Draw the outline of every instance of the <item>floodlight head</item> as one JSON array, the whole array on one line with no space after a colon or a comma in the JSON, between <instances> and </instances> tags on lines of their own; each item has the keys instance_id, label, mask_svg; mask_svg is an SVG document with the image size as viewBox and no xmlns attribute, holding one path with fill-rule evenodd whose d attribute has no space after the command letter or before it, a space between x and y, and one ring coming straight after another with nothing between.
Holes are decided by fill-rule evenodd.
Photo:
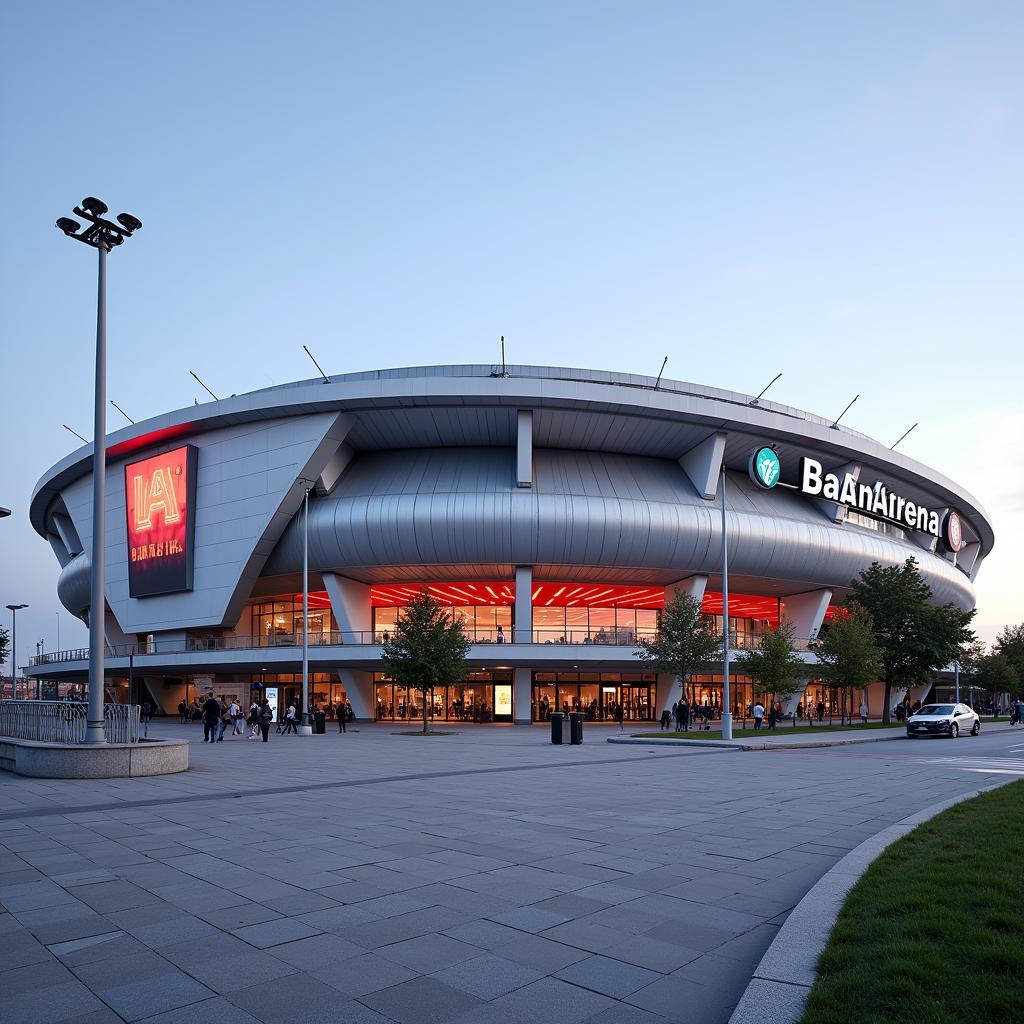
<instances>
[{"instance_id":1,"label":"floodlight head","mask_svg":"<svg viewBox=\"0 0 1024 1024\"><path fill-rule=\"evenodd\" d=\"M122 213L117 216L117 220L129 234L142 228L142 223L139 219L128 213Z\"/></svg>"},{"instance_id":2,"label":"floodlight head","mask_svg":"<svg viewBox=\"0 0 1024 1024\"><path fill-rule=\"evenodd\" d=\"M69 236L74 236L81 226L78 222L70 218L62 217L56 221L56 226L64 233Z\"/></svg>"},{"instance_id":3,"label":"floodlight head","mask_svg":"<svg viewBox=\"0 0 1024 1024\"><path fill-rule=\"evenodd\" d=\"M105 229L103 237L106 244L110 247L114 247L123 244L124 238L123 236L113 230Z\"/></svg>"},{"instance_id":4,"label":"floodlight head","mask_svg":"<svg viewBox=\"0 0 1024 1024\"><path fill-rule=\"evenodd\" d=\"M102 217L108 212L108 208L106 204L97 198L93 197L86 197L81 204L82 208L95 217Z\"/></svg>"}]
</instances>

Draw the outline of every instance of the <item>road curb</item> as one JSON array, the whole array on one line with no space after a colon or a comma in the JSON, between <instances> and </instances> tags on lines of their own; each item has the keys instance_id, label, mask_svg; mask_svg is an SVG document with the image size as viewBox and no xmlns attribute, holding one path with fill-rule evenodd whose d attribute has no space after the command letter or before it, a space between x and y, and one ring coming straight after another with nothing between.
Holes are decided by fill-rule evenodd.
<instances>
[{"instance_id":1,"label":"road curb","mask_svg":"<svg viewBox=\"0 0 1024 1024\"><path fill-rule=\"evenodd\" d=\"M817 974L816 966L848 893L868 868L888 847L923 823L951 807L1009 783L999 782L932 805L905 818L864 841L840 860L809 890L792 911L761 960L730 1019L730 1024L798 1024Z\"/></svg>"},{"instance_id":2,"label":"road curb","mask_svg":"<svg viewBox=\"0 0 1024 1024\"><path fill-rule=\"evenodd\" d=\"M658 739L656 733L652 733L651 738L629 737L607 737L605 741L612 743L662 746L669 745L699 746L746 751L812 749L880 742L906 738L905 729L901 728L891 730L872 730L870 734L846 734L839 732L830 734L830 738L812 739L811 737L780 742L747 740L735 738L731 741L688 739ZM1008 730L990 725L982 728L983 733L1000 732Z\"/></svg>"}]
</instances>

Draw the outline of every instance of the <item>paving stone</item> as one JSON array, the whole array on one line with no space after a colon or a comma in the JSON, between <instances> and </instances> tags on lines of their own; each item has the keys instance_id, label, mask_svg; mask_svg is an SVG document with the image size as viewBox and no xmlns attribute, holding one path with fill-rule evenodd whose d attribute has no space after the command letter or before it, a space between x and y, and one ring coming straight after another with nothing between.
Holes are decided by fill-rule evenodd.
<instances>
[{"instance_id":1,"label":"paving stone","mask_svg":"<svg viewBox=\"0 0 1024 1024\"><path fill-rule=\"evenodd\" d=\"M328 966L312 969L308 973L344 993L356 997L385 988L389 988L420 976L418 972L373 953L364 953L357 957L349 958Z\"/></svg>"},{"instance_id":2,"label":"paving stone","mask_svg":"<svg viewBox=\"0 0 1024 1024\"><path fill-rule=\"evenodd\" d=\"M571 920L571 915L541 909L531 906L526 906L502 913L493 915L491 919L496 922L523 931L537 933L564 923Z\"/></svg>"},{"instance_id":3,"label":"paving stone","mask_svg":"<svg viewBox=\"0 0 1024 1024\"><path fill-rule=\"evenodd\" d=\"M392 987L363 995L358 1001L382 1014L386 1018L401 1024L444 1024L482 1005L482 1001L466 992L433 979L424 977L414 979Z\"/></svg>"},{"instance_id":4,"label":"paving stone","mask_svg":"<svg viewBox=\"0 0 1024 1024\"><path fill-rule=\"evenodd\" d=\"M253 985L228 995L227 999L234 1005L245 1010L264 1024L367 1024L386 1024L385 1019L370 1013L372 1009L348 999L335 988L307 975L296 974L265 984Z\"/></svg>"},{"instance_id":5,"label":"paving stone","mask_svg":"<svg viewBox=\"0 0 1024 1024\"><path fill-rule=\"evenodd\" d=\"M416 971L421 974L428 974L478 956L480 952L479 948L456 940L440 934L435 933L421 936L385 946L377 950L379 955Z\"/></svg>"},{"instance_id":6,"label":"paving stone","mask_svg":"<svg viewBox=\"0 0 1024 1024\"><path fill-rule=\"evenodd\" d=\"M275 946L272 950L272 955L298 968L305 970L329 967L365 953L365 949L334 934L320 934Z\"/></svg>"},{"instance_id":7,"label":"paving stone","mask_svg":"<svg viewBox=\"0 0 1024 1024\"><path fill-rule=\"evenodd\" d=\"M144 1024L259 1024L257 1018L221 997L216 997L145 1018Z\"/></svg>"},{"instance_id":8,"label":"paving stone","mask_svg":"<svg viewBox=\"0 0 1024 1024\"><path fill-rule=\"evenodd\" d=\"M620 999L656 981L660 975L656 972L602 956L595 955L564 968L555 974L557 978L616 999Z\"/></svg>"},{"instance_id":9,"label":"paving stone","mask_svg":"<svg viewBox=\"0 0 1024 1024\"><path fill-rule=\"evenodd\" d=\"M123 985L102 990L102 1000L127 1021L136 1021L168 1010L189 1005L214 995L211 991L181 971L173 970L142 980L136 980Z\"/></svg>"},{"instance_id":10,"label":"paving stone","mask_svg":"<svg viewBox=\"0 0 1024 1024\"><path fill-rule=\"evenodd\" d=\"M297 920L283 918L232 930L232 933L257 948L264 949L309 936L319 934L321 930Z\"/></svg>"},{"instance_id":11,"label":"paving stone","mask_svg":"<svg viewBox=\"0 0 1024 1024\"><path fill-rule=\"evenodd\" d=\"M588 1019L614 1005L612 1000L595 992L549 977L538 981L492 1001L492 1005L498 1010L542 1024L571 1024Z\"/></svg>"},{"instance_id":12,"label":"paving stone","mask_svg":"<svg viewBox=\"0 0 1024 1024\"><path fill-rule=\"evenodd\" d=\"M437 980L485 1000L491 1000L536 981L545 976L546 972L488 953L435 972L431 976Z\"/></svg>"}]
</instances>

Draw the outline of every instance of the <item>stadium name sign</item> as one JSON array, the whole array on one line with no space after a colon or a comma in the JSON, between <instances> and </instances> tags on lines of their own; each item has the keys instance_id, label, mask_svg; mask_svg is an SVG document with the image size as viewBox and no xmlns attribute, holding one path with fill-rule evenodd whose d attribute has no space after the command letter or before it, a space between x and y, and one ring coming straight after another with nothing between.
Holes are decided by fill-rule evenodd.
<instances>
[{"instance_id":1,"label":"stadium name sign","mask_svg":"<svg viewBox=\"0 0 1024 1024\"><path fill-rule=\"evenodd\" d=\"M948 513L944 524L940 523L939 513L889 490L879 481L872 485L860 484L852 473L846 472L842 475L825 471L821 463L811 457L801 457L799 468L799 482L795 485L783 484L808 496L837 502L877 518L881 518L943 539L949 551L959 550L962 541L960 521L956 513ZM771 489L781 482L781 464L778 454L769 446L756 449L750 458L749 473L753 482L763 489Z\"/></svg>"},{"instance_id":2,"label":"stadium name sign","mask_svg":"<svg viewBox=\"0 0 1024 1024\"><path fill-rule=\"evenodd\" d=\"M851 473L844 473L841 480L837 474L823 471L821 463L809 457L802 457L800 461L799 490L806 495L835 501L873 516L883 518L932 535L938 538L940 534L940 522L938 513L890 491L879 481L873 486L858 483Z\"/></svg>"}]
</instances>

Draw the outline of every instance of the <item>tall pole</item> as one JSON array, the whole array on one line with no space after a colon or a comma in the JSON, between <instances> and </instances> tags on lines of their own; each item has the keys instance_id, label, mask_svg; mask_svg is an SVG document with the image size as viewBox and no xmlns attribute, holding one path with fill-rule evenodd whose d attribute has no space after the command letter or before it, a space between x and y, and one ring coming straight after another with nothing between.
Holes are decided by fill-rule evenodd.
<instances>
[{"instance_id":1,"label":"tall pole","mask_svg":"<svg viewBox=\"0 0 1024 1024\"><path fill-rule=\"evenodd\" d=\"M955 699L956 703L960 703L960 683L959 662L954 660L955 686Z\"/></svg>"},{"instance_id":2,"label":"tall pole","mask_svg":"<svg viewBox=\"0 0 1024 1024\"><path fill-rule=\"evenodd\" d=\"M94 411L93 501L91 571L91 595L89 619L90 652L86 744L97 745L104 744L104 669L105 599L104 595L105 499L106 315L106 247L100 244L97 248L99 259L98 270L96 357Z\"/></svg>"},{"instance_id":3,"label":"tall pole","mask_svg":"<svg viewBox=\"0 0 1024 1024\"><path fill-rule=\"evenodd\" d=\"M309 702L308 643L308 507L309 487L304 480L303 551L303 630L302 653L302 701L303 709L300 732L305 735L310 735L312 731L308 710Z\"/></svg>"},{"instance_id":4,"label":"tall pole","mask_svg":"<svg viewBox=\"0 0 1024 1024\"><path fill-rule=\"evenodd\" d=\"M16 641L16 619L17 609L12 607L12 630L11 653L12 675L12 699L18 700L17 681Z\"/></svg>"},{"instance_id":5,"label":"tall pole","mask_svg":"<svg viewBox=\"0 0 1024 1024\"><path fill-rule=\"evenodd\" d=\"M726 519L726 476L724 462L721 469L721 508L722 530L722 585L723 607L723 691L722 736L724 740L732 740L732 724L729 669L729 650L730 646L728 592L728 553Z\"/></svg>"}]
</instances>

